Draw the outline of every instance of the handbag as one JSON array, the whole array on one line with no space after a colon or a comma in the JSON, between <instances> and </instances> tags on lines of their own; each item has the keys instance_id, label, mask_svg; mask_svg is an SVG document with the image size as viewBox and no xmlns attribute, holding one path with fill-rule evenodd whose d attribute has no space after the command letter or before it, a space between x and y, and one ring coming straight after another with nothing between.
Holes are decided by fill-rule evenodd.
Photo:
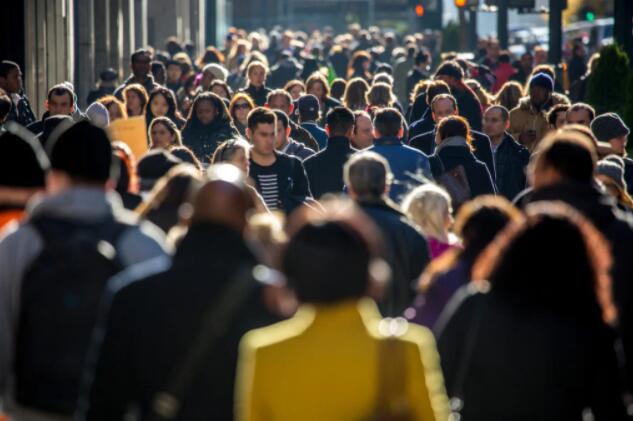
<instances>
[{"instance_id":1,"label":"handbag","mask_svg":"<svg viewBox=\"0 0 633 421\"><path fill-rule=\"evenodd\" d=\"M435 180L443 187L444 187L449 194L453 203L453 207L456 209L472 198L472 192L466 173L464 166L459 165L448 171L446 169L438 153L435 156L440 167L440 174Z\"/></svg>"},{"instance_id":2,"label":"handbag","mask_svg":"<svg viewBox=\"0 0 633 421\"><path fill-rule=\"evenodd\" d=\"M232 320L248 297L257 282L253 279L251 267L244 267L239 268L222 293L214 303L205 312L202 319L201 328L181 362L175 368L166 387L161 391L155 394L151 404L149 419L153 421L163 421L176 419L180 412L182 400L199 371L200 367L208 360L208 355L219 339L226 335Z\"/></svg>"},{"instance_id":3,"label":"handbag","mask_svg":"<svg viewBox=\"0 0 633 421\"><path fill-rule=\"evenodd\" d=\"M380 340L378 352L378 400L374 413L367 421L413 421L414 417L410 407L406 393L407 372L405 347L396 334L388 334ZM399 319L385 319L382 323L407 323Z\"/></svg>"}]
</instances>

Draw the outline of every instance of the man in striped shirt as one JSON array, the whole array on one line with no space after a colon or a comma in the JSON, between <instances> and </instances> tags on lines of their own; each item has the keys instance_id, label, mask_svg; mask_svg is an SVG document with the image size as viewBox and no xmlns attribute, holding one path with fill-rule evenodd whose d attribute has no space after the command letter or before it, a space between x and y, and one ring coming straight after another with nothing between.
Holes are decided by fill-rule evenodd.
<instances>
[{"instance_id":1,"label":"man in striped shirt","mask_svg":"<svg viewBox=\"0 0 633 421\"><path fill-rule=\"evenodd\" d=\"M274 112L264 108L259 107L252 110L248 116L246 135L252 144L250 156L250 175L255 181L257 190L262 196L266 204L270 210L279 210L289 213L311 196L308 180L302 163L298 158L290 156L275 150L275 141L277 122L277 118Z\"/></svg>"}]
</instances>

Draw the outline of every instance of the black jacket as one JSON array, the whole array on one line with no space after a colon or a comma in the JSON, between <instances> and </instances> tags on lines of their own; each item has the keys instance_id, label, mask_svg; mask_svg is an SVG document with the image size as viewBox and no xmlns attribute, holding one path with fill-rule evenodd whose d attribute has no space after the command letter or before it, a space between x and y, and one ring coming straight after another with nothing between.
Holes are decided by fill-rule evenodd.
<instances>
[{"instance_id":1,"label":"black jacket","mask_svg":"<svg viewBox=\"0 0 633 421\"><path fill-rule=\"evenodd\" d=\"M383 316L394 317L402 316L403 311L412 303L416 293L418 278L429 262L429 252L427 243L423 236L408 222L403 214L382 200L377 202L360 202L359 204L362 209L380 229L385 240L386 259L392 269L392 279L383 299L379 305Z\"/></svg>"},{"instance_id":2,"label":"black jacket","mask_svg":"<svg viewBox=\"0 0 633 421\"><path fill-rule=\"evenodd\" d=\"M631 282L633 277L633 217L629 214L618 210L613 199L600 192L596 186L576 183L566 183L560 185L526 192L519 203L524 206L532 202L543 201L561 201L577 209L587 217L609 241L612 251L613 263L611 274L613 285L613 299L618 309L621 334L627 361L626 372L629 390L633 390L633 286Z\"/></svg>"},{"instance_id":3,"label":"black jacket","mask_svg":"<svg viewBox=\"0 0 633 421\"><path fill-rule=\"evenodd\" d=\"M478 293L464 287L455 294L436 326L441 363L448 395L452 397L458 393L463 400L462 420L467 421L537 420L542 421L581 421L584 408L591 408L596 421L626 419L620 391L616 356L614 350L614 335L605 325L582 321L545 309L534 308L521 302L508 300L508 296L495 292L494 287L489 293ZM458 379L460 370L467 370L460 388Z\"/></svg>"},{"instance_id":4,"label":"black jacket","mask_svg":"<svg viewBox=\"0 0 633 421\"><path fill-rule=\"evenodd\" d=\"M227 117L224 116L223 107L214 120L210 124L205 126L201 125L199 121L193 122L193 120L186 123L182 132L183 144L192 150L196 157L203 163L209 163L212 155L219 144L233 137L239 136L238 132Z\"/></svg>"},{"instance_id":5,"label":"black jacket","mask_svg":"<svg viewBox=\"0 0 633 421\"><path fill-rule=\"evenodd\" d=\"M407 77L406 85L407 93L407 99L411 95L416 85L422 80L426 80L430 77L428 73L422 71L416 67L414 67L408 72Z\"/></svg>"},{"instance_id":6,"label":"black jacket","mask_svg":"<svg viewBox=\"0 0 633 421\"><path fill-rule=\"evenodd\" d=\"M411 123L409 127L409 131L408 136L409 140L417 136L433 130L435 126L435 122L433 121L432 114L430 108L427 108L424 112L421 118Z\"/></svg>"},{"instance_id":7,"label":"black jacket","mask_svg":"<svg viewBox=\"0 0 633 421\"><path fill-rule=\"evenodd\" d=\"M457 146L450 146L442 149L430 157L431 170L436 180L442 173L442 164L447 172L460 165L464 167L471 191L471 198L481 195L490 194L495 194L495 188L490 174L485 164L477 159L467 147ZM441 160L441 165L438 160L438 155Z\"/></svg>"},{"instance_id":8,"label":"black jacket","mask_svg":"<svg viewBox=\"0 0 633 421\"><path fill-rule=\"evenodd\" d=\"M624 165L625 163L624 172L624 178L627 185L627 191L629 195L633 195L633 159L626 157L624 157Z\"/></svg>"},{"instance_id":9,"label":"black jacket","mask_svg":"<svg viewBox=\"0 0 633 421\"><path fill-rule=\"evenodd\" d=\"M422 118L424 114L429 107L426 101L426 92L421 92L414 100L409 112L408 121L410 124Z\"/></svg>"},{"instance_id":10,"label":"black jacket","mask_svg":"<svg viewBox=\"0 0 633 421\"><path fill-rule=\"evenodd\" d=\"M478 131L482 131L482 110L480 102L476 95L467 87L464 89L456 89L452 88L451 92L456 99L459 111L459 115L464 117L469 123L472 130Z\"/></svg>"},{"instance_id":11,"label":"black jacket","mask_svg":"<svg viewBox=\"0 0 633 421\"><path fill-rule=\"evenodd\" d=\"M191 227L180 245L171 265L166 261L153 261L129 271L111 283L110 307L95 335L93 364L88 367L87 383L81 398L78 420L123 420L123 415L131 404L138 405L141 420L147 420L149 408L156 393L163 390L198 334L203 316L222 296L228 283L235 279L238 270L254 267L258 262L239 232L223 226L212 224L198 224ZM269 324L277 320L264 307L261 287L253 279L253 286L237 314L228 323L228 332L217 341L186 395L178 420L205 419L233 421L233 393L239 341L242 335L249 330Z\"/></svg>"},{"instance_id":12,"label":"black jacket","mask_svg":"<svg viewBox=\"0 0 633 421\"><path fill-rule=\"evenodd\" d=\"M272 91L269 87L264 86L257 88L249 84L246 88L240 90L237 92L248 94L253 100L256 106L264 106L267 101L267 95Z\"/></svg>"},{"instance_id":13,"label":"black jacket","mask_svg":"<svg viewBox=\"0 0 633 421\"><path fill-rule=\"evenodd\" d=\"M350 156L357 151L350 145L350 141L346 137L340 136L336 136L328 138L328 146L324 149L311 157L307 158L304 163L311 190L315 198L318 199L326 193L338 193L342 192L344 187L343 176L343 166Z\"/></svg>"},{"instance_id":14,"label":"black jacket","mask_svg":"<svg viewBox=\"0 0 633 421\"><path fill-rule=\"evenodd\" d=\"M485 164L494 182L496 178L496 169L492 153L490 140L488 136L483 133L474 130L471 131L472 141L472 145L474 148L474 154L477 159ZM410 146L415 148L430 156L434 153L436 146L435 139L436 133L434 127L431 131L410 139Z\"/></svg>"},{"instance_id":15,"label":"black jacket","mask_svg":"<svg viewBox=\"0 0 633 421\"><path fill-rule=\"evenodd\" d=\"M16 106L10 94L9 96L11 100L11 105L6 121L14 121L25 127L37 120L36 117L31 108L28 98L24 95L20 95Z\"/></svg>"},{"instance_id":16,"label":"black jacket","mask_svg":"<svg viewBox=\"0 0 633 421\"><path fill-rule=\"evenodd\" d=\"M526 168L530 159L530 154L526 147L515 141L507 132L504 138L498 147L495 153L496 179L496 183L499 193L510 200L514 199L526 186Z\"/></svg>"}]
</instances>

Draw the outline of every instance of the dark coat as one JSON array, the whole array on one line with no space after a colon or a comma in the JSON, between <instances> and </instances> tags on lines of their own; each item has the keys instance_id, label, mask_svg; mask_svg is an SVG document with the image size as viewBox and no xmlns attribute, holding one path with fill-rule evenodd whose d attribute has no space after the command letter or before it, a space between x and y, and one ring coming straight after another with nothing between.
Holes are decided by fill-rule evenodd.
<instances>
[{"instance_id":1,"label":"dark coat","mask_svg":"<svg viewBox=\"0 0 633 421\"><path fill-rule=\"evenodd\" d=\"M481 103L474 93L468 87L464 87L464 89L459 89L451 88L451 92L456 99L460 116L464 117L469 123L472 130L478 131L482 131L482 117L483 119Z\"/></svg>"},{"instance_id":2,"label":"dark coat","mask_svg":"<svg viewBox=\"0 0 633 421\"><path fill-rule=\"evenodd\" d=\"M485 164L477 159L473 153L467 147L457 146L450 146L442 149L430 157L431 169L435 180L442 174L441 166L437 158L438 154L445 170L449 171L460 165L463 166L470 186L472 198L480 195L491 194L495 194L495 188L490 174Z\"/></svg>"},{"instance_id":3,"label":"dark coat","mask_svg":"<svg viewBox=\"0 0 633 421\"><path fill-rule=\"evenodd\" d=\"M31 108L28 98L24 95L20 95L17 105L17 107L12 98L11 99L11 106L6 121L14 121L25 127L37 120L36 117Z\"/></svg>"},{"instance_id":4,"label":"dark coat","mask_svg":"<svg viewBox=\"0 0 633 421\"><path fill-rule=\"evenodd\" d=\"M241 269L254 267L258 262L240 234L226 227L212 224L198 224L191 227L180 245L172 263L155 260L124 273L110 284L110 310L103 318L94 340L94 364L89 366L87 379L92 379L91 387L86 387L81 400L78 420L123 420L125 412L130 404L138 404L141 420L147 420L149 408L156 393L163 390L198 334L203 316L222 295L226 286ZM272 323L276 319L264 307L261 288L253 279L253 286L236 316L228 322L228 331L216 343L186 396L178 420L205 419L233 421L233 393L239 341L246 331Z\"/></svg>"},{"instance_id":5,"label":"dark coat","mask_svg":"<svg viewBox=\"0 0 633 421\"><path fill-rule=\"evenodd\" d=\"M341 136L329 137L327 147L311 157L305 160L304 164L314 198L318 199L326 193L338 193L343 192L344 185L343 178L343 166L350 156L357 151L351 145L348 138Z\"/></svg>"},{"instance_id":6,"label":"dark coat","mask_svg":"<svg viewBox=\"0 0 633 421\"><path fill-rule=\"evenodd\" d=\"M406 219L403 214L383 201L376 202L364 202L358 203L363 211L371 218L381 231L385 240L386 254L387 260L392 270L392 281L382 301L379 305L383 316L394 317L401 316L403 312L412 302L415 296L418 278L430 260L427 242L424 238Z\"/></svg>"},{"instance_id":7,"label":"dark coat","mask_svg":"<svg viewBox=\"0 0 633 421\"><path fill-rule=\"evenodd\" d=\"M426 92L421 92L415 99L411 107L408 118L408 121L410 124L422 118L424 114L429 107L426 101Z\"/></svg>"},{"instance_id":8,"label":"dark coat","mask_svg":"<svg viewBox=\"0 0 633 421\"><path fill-rule=\"evenodd\" d=\"M464 403L461 415L464 421L538 420L543 421L581 421L583 409L590 407L597 421L626 419L619 386L617 361L614 349L614 335L605 325L583 321L555 313L548 309L531 307L519 302L509 301L507 296L495 292L481 293L465 287L455 295L437 325L438 348L448 395L461 394ZM474 327L474 322L479 325L470 354L467 350ZM463 364L467 364L465 378L460 388L457 380Z\"/></svg>"},{"instance_id":9,"label":"dark coat","mask_svg":"<svg viewBox=\"0 0 633 421\"><path fill-rule=\"evenodd\" d=\"M627 191L629 195L633 195L633 159L626 157L624 159L625 168L624 166L624 178L627 185Z\"/></svg>"},{"instance_id":10,"label":"dark coat","mask_svg":"<svg viewBox=\"0 0 633 421\"><path fill-rule=\"evenodd\" d=\"M290 124L291 130L290 137L298 142L302 143L307 147L315 151L319 151L319 145L318 143L309 131L306 130L296 123L290 119Z\"/></svg>"},{"instance_id":11,"label":"dark coat","mask_svg":"<svg viewBox=\"0 0 633 421\"><path fill-rule=\"evenodd\" d=\"M417 120L410 124L409 128L408 139L410 140L415 137L422 134L430 131L434 129L435 125L430 108L427 108L424 112L421 118Z\"/></svg>"},{"instance_id":12,"label":"dark coat","mask_svg":"<svg viewBox=\"0 0 633 421\"><path fill-rule=\"evenodd\" d=\"M526 188L526 168L530 159L530 153L525 147L514 140L507 132L504 138L498 147L495 153L496 179L496 183L499 194L511 200Z\"/></svg>"},{"instance_id":13,"label":"dark coat","mask_svg":"<svg viewBox=\"0 0 633 421\"><path fill-rule=\"evenodd\" d=\"M272 91L269 87L264 86L257 88L251 85L238 91L240 93L245 93L249 95L254 102L256 106L264 106L267 101L267 95Z\"/></svg>"},{"instance_id":14,"label":"dark coat","mask_svg":"<svg viewBox=\"0 0 633 421\"><path fill-rule=\"evenodd\" d=\"M186 126L182 133L183 140L183 144L192 150L196 157L203 163L209 163L212 155L219 144L231 138L240 135L228 120L219 120L217 117L209 126Z\"/></svg>"},{"instance_id":15,"label":"dark coat","mask_svg":"<svg viewBox=\"0 0 633 421\"><path fill-rule=\"evenodd\" d=\"M271 68L270 79L270 84L272 88L283 88L287 82L297 78L303 67L293 58L286 58L276 64Z\"/></svg>"},{"instance_id":16,"label":"dark coat","mask_svg":"<svg viewBox=\"0 0 633 421\"><path fill-rule=\"evenodd\" d=\"M429 74L415 67L408 72L407 77L406 85L407 93L407 99L411 95L416 85L422 80L429 79Z\"/></svg>"},{"instance_id":17,"label":"dark coat","mask_svg":"<svg viewBox=\"0 0 633 421\"><path fill-rule=\"evenodd\" d=\"M496 178L496 169L493 158L490 140L488 136L483 133L476 131L471 131L472 141L472 145L474 148L474 154L477 159L485 164L494 182ZM434 152L436 147L435 138L436 134L434 126L431 131L410 139L410 146L419 150L428 155L432 155Z\"/></svg>"},{"instance_id":18,"label":"dark coat","mask_svg":"<svg viewBox=\"0 0 633 421\"><path fill-rule=\"evenodd\" d=\"M629 390L633 390L633 287L631 283L633 275L633 216L617 209L615 201L598 190L597 186L575 183L567 183L542 189L536 191L528 191L524 193L520 203L523 206L535 201L561 201L575 208L585 215L611 243L613 262L611 273L613 284L613 298L619 313L620 328L625 354L627 361L626 372Z\"/></svg>"}]
</instances>

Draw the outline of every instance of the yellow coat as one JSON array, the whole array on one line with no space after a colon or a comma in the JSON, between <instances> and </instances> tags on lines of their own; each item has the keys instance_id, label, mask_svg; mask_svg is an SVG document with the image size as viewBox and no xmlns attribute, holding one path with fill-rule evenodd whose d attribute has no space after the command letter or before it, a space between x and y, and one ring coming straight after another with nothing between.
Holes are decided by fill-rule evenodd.
<instances>
[{"instance_id":1,"label":"yellow coat","mask_svg":"<svg viewBox=\"0 0 633 421\"><path fill-rule=\"evenodd\" d=\"M237 421L357 421L365 420L372 414L377 402L379 367L378 361L379 343L384 337L377 332L380 315L373 301L364 299L327 306L303 306L291 320L246 333L241 343L236 388ZM406 357L406 395L415 419L445 421L448 417L448 404L434 339L429 329L409 324L405 333L399 337Z\"/></svg>"}]
</instances>

